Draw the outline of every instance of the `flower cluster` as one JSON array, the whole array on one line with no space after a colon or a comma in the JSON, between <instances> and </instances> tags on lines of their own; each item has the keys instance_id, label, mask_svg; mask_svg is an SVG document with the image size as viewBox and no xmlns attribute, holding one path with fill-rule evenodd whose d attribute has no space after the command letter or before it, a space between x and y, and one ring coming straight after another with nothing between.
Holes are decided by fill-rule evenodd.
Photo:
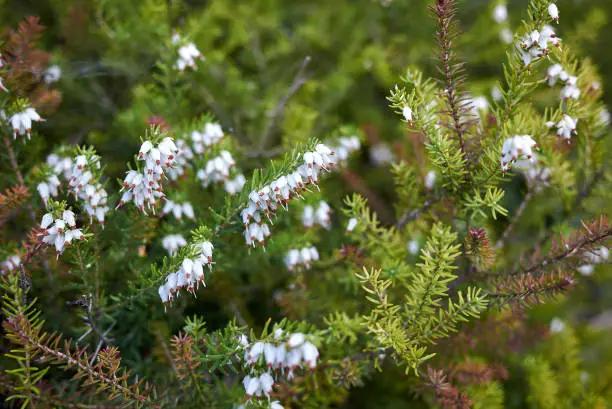
<instances>
[{"instance_id":1,"label":"flower cluster","mask_svg":"<svg viewBox=\"0 0 612 409\"><path fill-rule=\"evenodd\" d=\"M304 207L302 214L302 220L303 224L307 229L312 227L317 224L326 229L329 229L331 226L331 215L332 211L328 204L324 201L320 201L316 211L314 210L313 206L308 205Z\"/></svg>"},{"instance_id":2,"label":"flower cluster","mask_svg":"<svg viewBox=\"0 0 612 409\"><path fill-rule=\"evenodd\" d=\"M292 249L288 252L284 258L285 265L286 265L289 271L298 270L305 268L310 270L310 265L312 261L319 261L319 254L317 249L313 246L314 247L305 247L301 249Z\"/></svg>"},{"instance_id":3,"label":"flower cluster","mask_svg":"<svg viewBox=\"0 0 612 409\"><path fill-rule=\"evenodd\" d=\"M37 185L37 189L45 205L50 197L56 197L58 194L58 190L61 185L61 183L56 174L50 174L45 182L42 182Z\"/></svg>"},{"instance_id":4,"label":"flower cluster","mask_svg":"<svg viewBox=\"0 0 612 409\"><path fill-rule=\"evenodd\" d=\"M21 264L21 258L17 255L11 255L4 261L0 263L0 274L3 274L9 271L12 271L18 268Z\"/></svg>"},{"instance_id":5,"label":"flower cluster","mask_svg":"<svg viewBox=\"0 0 612 409\"><path fill-rule=\"evenodd\" d=\"M98 155L83 155L76 156L70 175L68 187L76 198L83 202L83 207L89 216L91 223L94 216L100 225L104 226L105 215L108 210L107 202L108 194L99 181L94 172L100 169L100 163Z\"/></svg>"},{"instance_id":6,"label":"flower cluster","mask_svg":"<svg viewBox=\"0 0 612 409\"><path fill-rule=\"evenodd\" d=\"M205 123L204 130L200 132L196 130L192 131L191 135L191 139L193 143L193 147L196 154L200 155L206 152L212 146L220 142L224 137L224 132L220 124L214 123Z\"/></svg>"},{"instance_id":7,"label":"flower cluster","mask_svg":"<svg viewBox=\"0 0 612 409\"><path fill-rule=\"evenodd\" d=\"M72 172L73 163L71 159L67 157L61 157L56 154L51 154L47 157L46 161L50 168L50 174L46 175L45 181L41 182L37 185L37 190L46 206L49 198L58 196L58 190L62 186L58 176L63 176L64 179L69 180L71 176Z\"/></svg>"},{"instance_id":8,"label":"flower cluster","mask_svg":"<svg viewBox=\"0 0 612 409\"><path fill-rule=\"evenodd\" d=\"M297 170L287 175L282 176L258 190L252 191L249 195L249 202L246 208L241 211L241 215L245 228L245 237L248 246L254 245L253 237L257 237L250 229L255 228L258 234L262 230L256 226L268 226L262 223L262 212L271 222L271 216L275 215L279 206L286 208L290 200L296 196L301 197L301 192L307 189L307 185L314 185L318 187L319 174L323 171L329 171L336 165L333 159L335 155L333 151L325 145L319 143L313 152L305 152L302 156L304 161ZM250 223L253 219L257 223Z\"/></svg>"},{"instance_id":9,"label":"flower cluster","mask_svg":"<svg viewBox=\"0 0 612 409\"><path fill-rule=\"evenodd\" d=\"M53 244L55 246L57 257L62 254L65 248L74 240L79 240L84 239L83 233L76 226L75 216L73 212L69 210L64 210L60 219L55 219L51 213L48 213L43 216L41 223L41 228L44 230L38 235L42 237L42 242L49 245Z\"/></svg>"},{"instance_id":10,"label":"flower cluster","mask_svg":"<svg viewBox=\"0 0 612 409\"><path fill-rule=\"evenodd\" d=\"M190 161L194 159L194 155L192 150L186 141L182 139L177 139L176 144L178 151L176 155L175 160L172 167L166 169L166 174L168 178L174 181L183 176L187 167Z\"/></svg>"},{"instance_id":11,"label":"flower cluster","mask_svg":"<svg viewBox=\"0 0 612 409\"><path fill-rule=\"evenodd\" d=\"M58 176L62 174L64 178L68 180L70 179L73 166L73 160L69 157L63 157L56 154L49 154L46 159L47 164L50 166L53 173Z\"/></svg>"},{"instance_id":12,"label":"flower cluster","mask_svg":"<svg viewBox=\"0 0 612 409\"><path fill-rule=\"evenodd\" d=\"M600 248L585 252L583 255L583 259L587 264L577 267L577 269L582 275L587 276L591 275L594 271L595 265L602 263L608 259L610 254L608 247L600 247Z\"/></svg>"},{"instance_id":13,"label":"flower cluster","mask_svg":"<svg viewBox=\"0 0 612 409\"><path fill-rule=\"evenodd\" d=\"M13 129L13 136L15 140L18 135L23 136L24 134L27 135L28 140L31 139L32 122L40 122L44 121L36 111L34 108L30 107L23 111L15 114L8 119Z\"/></svg>"},{"instance_id":14,"label":"flower cluster","mask_svg":"<svg viewBox=\"0 0 612 409\"><path fill-rule=\"evenodd\" d=\"M231 194L235 194L241 191L246 181L244 175L240 174L236 175L232 180L230 177L235 168L236 162L228 151L224 150L221 151L219 156L213 158L207 162L205 168L197 170L197 176L204 187L208 187L212 183L220 184L223 183L227 192Z\"/></svg>"},{"instance_id":15,"label":"flower cluster","mask_svg":"<svg viewBox=\"0 0 612 409\"><path fill-rule=\"evenodd\" d=\"M533 159L522 160L516 161L516 167L522 171L529 186L537 192L541 191L543 187L549 186L551 172L549 168L543 166L537 155L534 155Z\"/></svg>"},{"instance_id":16,"label":"flower cluster","mask_svg":"<svg viewBox=\"0 0 612 409\"><path fill-rule=\"evenodd\" d=\"M280 403L279 401L272 401L270 402L269 403L269 409L284 409L284 408ZM246 409L245 405L243 404L236 406L236 409Z\"/></svg>"},{"instance_id":17,"label":"flower cluster","mask_svg":"<svg viewBox=\"0 0 612 409\"><path fill-rule=\"evenodd\" d=\"M551 87L556 84L558 80L564 83L564 87L562 89L560 94L560 98L565 101L572 99L576 100L580 97L581 92L577 85L578 77L569 75L567 71L559 64L555 64L548 68L546 77L548 80L548 85Z\"/></svg>"},{"instance_id":18,"label":"flower cluster","mask_svg":"<svg viewBox=\"0 0 612 409\"><path fill-rule=\"evenodd\" d=\"M316 369L319 353L318 349L312 342L308 341L304 333L294 333L284 336L282 329L277 329L274 334L274 342L265 342L259 341L250 346L244 335L240 345L245 352L244 358L246 366L250 369L250 373L243 380L247 401L254 397L265 397L269 398L276 382L281 376L285 376L289 380L293 379L295 369L300 368ZM265 365L266 370L261 370L262 365Z\"/></svg>"},{"instance_id":19,"label":"flower cluster","mask_svg":"<svg viewBox=\"0 0 612 409\"><path fill-rule=\"evenodd\" d=\"M340 164L345 163L348 159L349 155L353 152L358 151L361 147L359 139L357 136L353 136L349 137L342 137L338 138L338 144L329 148L334 152L336 160Z\"/></svg>"},{"instance_id":20,"label":"flower cluster","mask_svg":"<svg viewBox=\"0 0 612 409\"><path fill-rule=\"evenodd\" d=\"M501 166L503 171L505 172L510 169L510 164L515 162L519 159L526 159L531 160L533 157L533 150L537 149L537 145L530 135L516 135L505 140L501 152Z\"/></svg>"},{"instance_id":21,"label":"flower cluster","mask_svg":"<svg viewBox=\"0 0 612 409\"><path fill-rule=\"evenodd\" d=\"M185 70L185 68L190 67L195 70L197 70L196 61L205 59L197 48L194 43L189 43L185 45L180 47L178 51L179 56L177 60L176 67L181 72Z\"/></svg>"},{"instance_id":22,"label":"flower cluster","mask_svg":"<svg viewBox=\"0 0 612 409\"><path fill-rule=\"evenodd\" d=\"M575 119L570 116L565 114L563 118L556 124L553 122L547 122L546 124L549 128L556 127L558 132L556 132L559 137L563 138L569 142L572 135L577 135L577 129L576 131L578 119Z\"/></svg>"},{"instance_id":23,"label":"flower cluster","mask_svg":"<svg viewBox=\"0 0 612 409\"><path fill-rule=\"evenodd\" d=\"M541 31L535 30L525 35L519 43L520 53L521 58L525 66L529 65L534 60L550 54L549 43L554 46L560 46L561 40L557 37L553 28L545 24Z\"/></svg>"},{"instance_id":24,"label":"flower cluster","mask_svg":"<svg viewBox=\"0 0 612 409\"><path fill-rule=\"evenodd\" d=\"M120 201L118 207L132 200L136 206L145 214L145 202L148 209L155 211L155 207L159 198L166 197L162 191L161 180L165 175L164 170L172 168L175 161L178 149L171 138L165 137L155 148L151 141L145 141L140 148L138 156L139 160L145 161L145 168L143 173L132 170L128 171L121 190L126 190L122 196Z\"/></svg>"},{"instance_id":25,"label":"flower cluster","mask_svg":"<svg viewBox=\"0 0 612 409\"><path fill-rule=\"evenodd\" d=\"M186 258L182 260L181 267L176 272L169 274L164 284L159 287L158 292L163 304L167 307L168 303L173 301L176 296L178 296L181 288L187 288L187 291L195 295L195 288L199 287L200 282L205 286L203 268L205 264L212 270L213 244L207 241L196 245L197 255L195 259Z\"/></svg>"},{"instance_id":26,"label":"flower cluster","mask_svg":"<svg viewBox=\"0 0 612 409\"><path fill-rule=\"evenodd\" d=\"M170 235L165 236L162 240L162 246L171 256L176 254L179 249L187 245L187 243L185 239L182 235L178 234Z\"/></svg>"},{"instance_id":27,"label":"flower cluster","mask_svg":"<svg viewBox=\"0 0 612 409\"><path fill-rule=\"evenodd\" d=\"M268 224L262 222L259 214L257 214L255 218L256 223L251 223L245 230L244 234L246 243L248 247L254 248L258 242L265 250L265 239L269 237L271 234Z\"/></svg>"},{"instance_id":28,"label":"flower cluster","mask_svg":"<svg viewBox=\"0 0 612 409\"><path fill-rule=\"evenodd\" d=\"M182 216L183 214L190 219L195 219L194 211L192 205L188 202L181 203L177 203L171 200L167 200L163 208L162 213L163 215L167 215L171 212L178 221L182 221Z\"/></svg>"}]
</instances>

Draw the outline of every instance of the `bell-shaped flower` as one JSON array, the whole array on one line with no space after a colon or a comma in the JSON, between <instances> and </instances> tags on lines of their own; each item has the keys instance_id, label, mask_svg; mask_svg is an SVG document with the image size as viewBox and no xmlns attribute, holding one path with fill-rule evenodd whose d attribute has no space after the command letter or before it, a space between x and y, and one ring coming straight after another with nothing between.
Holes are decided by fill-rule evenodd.
<instances>
[{"instance_id":1,"label":"bell-shaped flower","mask_svg":"<svg viewBox=\"0 0 612 409\"><path fill-rule=\"evenodd\" d=\"M550 16L553 21L557 23L559 22L559 12L558 8L555 3L550 3L547 9Z\"/></svg>"},{"instance_id":2,"label":"bell-shaped flower","mask_svg":"<svg viewBox=\"0 0 612 409\"><path fill-rule=\"evenodd\" d=\"M305 335L302 333L292 333L287 342L287 347L290 348L295 348L301 346L305 341Z\"/></svg>"},{"instance_id":3,"label":"bell-shaped flower","mask_svg":"<svg viewBox=\"0 0 612 409\"><path fill-rule=\"evenodd\" d=\"M506 21L508 17L507 5L503 4L499 4L494 8L493 12L493 16L494 20L498 23L502 23Z\"/></svg>"},{"instance_id":4,"label":"bell-shaped flower","mask_svg":"<svg viewBox=\"0 0 612 409\"><path fill-rule=\"evenodd\" d=\"M352 232L357 225L357 219L355 218L350 218L347 224L346 230L347 234L348 232Z\"/></svg>"},{"instance_id":5,"label":"bell-shaped flower","mask_svg":"<svg viewBox=\"0 0 612 409\"><path fill-rule=\"evenodd\" d=\"M569 141L572 135L577 135L577 122L579 121L566 114L561 120L560 122L556 124L557 130L557 135Z\"/></svg>"},{"instance_id":6,"label":"bell-shaped flower","mask_svg":"<svg viewBox=\"0 0 612 409\"><path fill-rule=\"evenodd\" d=\"M523 158L531 159L533 156L533 150L537 149L537 145L530 135L516 135L505 140L501 152L501 166L503 171L505 172L509 169L509 165L519 159L525 159Z\"/></svg>"}]
</instances>

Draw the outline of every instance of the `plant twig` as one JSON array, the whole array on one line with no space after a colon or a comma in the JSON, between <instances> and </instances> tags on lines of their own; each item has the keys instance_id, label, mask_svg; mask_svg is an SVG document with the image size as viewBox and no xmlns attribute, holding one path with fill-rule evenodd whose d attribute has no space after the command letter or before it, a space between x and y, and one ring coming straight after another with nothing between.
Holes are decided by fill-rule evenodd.
<instances>
[{"instance_id":1,"label":"plant twig","mask_svg":"<svg viewBox=\"0 0 612 409\"><path fill-rule=\"evenodd\" d=\"M422 213L426 211L432 206L441 200L442 196L436 196L436 197L426 200L423 205L419 208L415 209L411 211L406 211L395 224L395 228L399 229L403 228L406 224L415 219L419 217Z\"/></svg>"},{"instance_id":2,"label":"plant twig","mask_svg":"<svg viewBox=\"0 0 612 409\"><path fill-rule=\"evenodd\" d=\"M255 156L259 156L264 150L269 138L273 132L278 119L284 110L289 100L307 80L305 76L305 71L308 65L311 60L311 56L306 56L296 74L288 90L271 112L267 114L268 119L260 137L257 151Z\"/></svg>"}]
</instances>

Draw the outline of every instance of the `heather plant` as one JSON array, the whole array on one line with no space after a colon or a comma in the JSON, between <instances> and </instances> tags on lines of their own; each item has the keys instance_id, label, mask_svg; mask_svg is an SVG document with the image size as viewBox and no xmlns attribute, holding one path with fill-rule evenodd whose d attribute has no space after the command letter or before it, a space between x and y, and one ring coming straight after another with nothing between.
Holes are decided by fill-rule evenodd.
<instances>
[{"instance_id":1,"label":"heather plant","mask_svg":"<svg viewBox=\"0 0 612 409\"><path fill-rule=\"evenodd\" d=\"M413 56L393 53L408 43L391 29L409 2L364 0L361 9L347 0L324 6L287 5L279 1L215 1L198 8L182 2L107 0L76 10L59 1L54 7L72 17L96 20L96 38L102 62L98 68L130 71L124 89L112 92L96 81L94 103L76 87L84 69L70 73L70 45L55 57L40 49L45 31L38 18L28 17L5 34L1 60L3 141L2 190L0 196L2 325L0 391L7 405L16 407L261 408L317 407L546 408L604 408L612 401L606 332L609 326L604 310L608 252L609 120L596 67L560 33L566 17L561 3L531 0L514 26L504 2L495 0L463 35L457 17L462 5L453 0L434 0L405 21L429 15L431 24L405 30L415 35ZM500 78L481 80L467 69L471 61L488 64L503 55ZM493 42L490 53L462 53L461 42ZM385 88L384 96L357 98L356 90ZM58 133L70 123L77 123L79 131L69 138ZM83 98L82 115L74 117L75 99ZM367 73L377 82L369 88L360 77ZM434 71L423 50L434 50ZM474 37L485 20L491 30ZM377 115L369 114L372 105L382 105Z\"/></svg>"}]
</instances>

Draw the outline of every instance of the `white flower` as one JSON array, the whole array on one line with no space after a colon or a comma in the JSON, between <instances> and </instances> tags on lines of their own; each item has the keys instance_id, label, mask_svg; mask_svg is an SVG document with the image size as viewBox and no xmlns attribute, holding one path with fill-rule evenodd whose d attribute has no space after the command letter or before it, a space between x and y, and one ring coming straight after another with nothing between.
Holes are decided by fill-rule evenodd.
<instances>
[{"instance_id":1,"label":"white flower","mask_svg":"<svg viewBox=\"0 0 612 409\"><path fill-rule=\"evenodd\" d=\"M556 317L551 320L550 327L550 331L553 333L557 333L562 332L565 328L565 323L560 319Z\"/></svg>"},{"instance_id":2,"label":"white flower","mask_svg":"<svg viewBox=\"0 0 612 409\"><path fill-rule=\"evenodd\" d=\"M189 44L180 47L178 52L179 56L177 60L176 66L180 71L184 71L186 67L190 67L197 70L196 60L200 59L204 59L200 52L197 48L194 43L187 43Z\"/></svg>"},{"instance_id":3,"label":"white flower","mask_svg":"<svg viewBox=\"0 0 612 409\"><path fill-rule=\"evenodd\" d=\"M254 365L261 355L263 353L265 345L263 342L256 342L246 354L246 360L248 364Z\"/></svg>"},{"instance_id":4,"label":"white flower","mask_svg":"<svg viewBox=\"0 0 612 409\"><path fill-rule=\"evenodd\" d=\"M604 108L602 108L599 113L598 116L598 124L602 126L608 126L610 123L612 115L611 115L609 111Z\"/></svg>"},{"instance_id":5,"label":"white flower","mask_svg":"<svg viewBox=\"0 0 612 409\"><path fill-rule=\"evenodd\" d=\"M243 386L244 386L247 398L248 399L255 395L260 396L261 394L261 387L259 379L256 377L252 377L247 375L244 379L243 382Z\"/></svg>"},{"instance_id":6,"label":"white flower","mask_svg":"<svg viewBox=\"0 0 612 409\"><path fill-rule=\"evenodd\" d=\"M514 37L513 33L510 29L506 27L501 30L499 34L501 39L504 43L509 44L513 41L513 37Z\"/></svg>"},{"instance_id":7,"label":"white flower","mask_svg":"<svg viewBox=\"0 0 612 409\"><path fill-rule=\"evenodd\" d=\"M37 190L46 205L47 201L51 195L49 186L45 183L44 182L37 185Z\"/></svg>"},{"instance_id":8,"label":"white flower","mask_svg":"<svg viewBox=\"0 0 612 409\"><path fill-rule=\"evenodd\" d=\"M560 41L552 27L545 25L541 31L535 30L525 35L521 40L518 47L521 60L525 66L529 65L533 60L548 55L550 51L548 50L549 43L554 46L560 46Z\"/></svg>"},{"instance_id":9,"label":"white flower","mask_svg":"<svg viewBox=\"0 0 612 409\"><path fill-rule=\"evenodd\" d=\"M145 205L154 211L159 199L166 197L162 190L161 181L165 174L163 171L173 167L179 150L171 138L166 137L155 147L151 141L146 141L142 143L137 159L145 161L145 165L144 172L128 171L121 190L127 190L123 195L117 207L131 201L144 213L146 213ZM180 211L182 215L183 210L181 207Z\"/></svg>"},{"instance_id":10,"label":"white flower","mask_svg":"<svg viewBox=\"0 0 612 409\"><path fill-rule=\"evenodd\" d=\"M41 221L41 228L43 229L47 229L54 221L53 216L51 213L48 213L44 215Z\"/></svg>"},{"instance_id":11,"label":"white flower","mask_svg":"<svg viewBox=\"0 0 612 409\"><path fill-rule=\"evenodd\" d=\"M1 89L6 92L10 92L9 91L4 85L1 78L0 79L0 89Z\"/></svg>"},{"instance_id":12,"label":"white flower","mask_svg":"<svg viewBox=\"0 0 612 409\"><path fill-rule=\"evenodd\" d=\"M501 166L503 171L505 172L509 169L510 165L520 159L531 159L533 156L533 150L537 149L537 145L530 135L516 135L505 140L501 152Z\"/></svg>"},{"instance_id":13,"label":"white flower","mask_svg":"<svg viewBox=\"0 0 612 409\"><path fill-rule=\"evenodd\" d=\"M489 103L486 97L482 96L477 96L473 98L472 99L472 103L473 109L477 115L479 110L480 111L484 111L484 112L488 111Z\"/></svg>"},{"instance_id":14,"label":"white flower","mask_svg":"<svg viewBox=\"0 0 612 409\"><path fill-rule=\"evenodd\" d=\"M31 108L27 108L22 112L14 114L9 120L10 123L13 128L13 135L16 140L17 134L22 135L27 134L27 138L30 139L31 135L32 122L40 122L44 121L36 111L35 109L30 107Z\"/></svg>"},{"instance_id":15,"label":"white flower","mask_svg":"<svg viewBox=\"0 0 612 409\"><path fill-rule=\"evenodd\" d=\"M564 87L561 91L561 98L566 101L570 99L578 99L582 91L577 87L577 76L569 76Z\"/></svg>"},{"instance_id":16,"label":"white flower","mask_svg":"<svg viewBox=\"0 0 612 409\"><path fill-rule=\"evenodd\" d=\"M425 188L428 190L432 190L434 188L436 179L436 175L435 171L429 171L426 175L424 181Z\"/></svg>"},{"instance_id":17,"label":"white flower","mask_svg":"<svg viewBox=\"0 0 612 409\"><path fill-rule=\"evenodd\" d=\"M248 337L244 334L239 334L237 338L241 348L247 348L249 345Z\"/></svg>"},{"instance_id":18,"label":"white flower","mask_svg":"<svg viewBox=\"0 0 612 409\"><path fill-rule=\"evenodd\" d=\"M317 224L324 228L329 229L331 226L331 220L330 216L332 211L328 204L324 201L320 201L317 209L315 213L315 220Z\"/></svg>"},{"instance_id":19,"label":"white flower","mask_svg":"<svg viewBox=\"0 0 612 409\"><path fill-rule=\"evenodd\" d=\"M380 166L385 164L390 163L394 160L394 155L390 148L386 144L382 143L378 143L370 148L370 158L374 165Z\"/></svg>"},{"instance_id":20,"label":"white flower","mask_svg":"<svg viewBox=\"0 0 612 409\"><path fill-rule=\"evenodd\" d=\"M289 271L293 271L293 269L297 267L299 269L305 268L309 269L311 261L315 261L319 260L319 253L315 247L305 247L299 250L297 249L292 249L288 251L284 258L285 265Z\"/></svg>"},{"instance_id":21,"label":"white flower","mask_svg":"<svg viewBox=\"0 0 612 409\"><path fill-rule=\"evenodd\" d=\"M533 160L528 159L518 160L515 163L515 168L521 170L524 174L528 184L537 192L541 191L542 188L549 185L550 177L551 172L549 168L542 167L538 158L534 156Z\"/></svg>"},{"instance_id":22,"label":"white flower","mask_svg":"<svg viewBox=\"0 0 612 409\"><path fill-rule=\"evenodd\" d=\"M246 183L246 179L243 174L239 174L233 179L226 179L225 184L224 184L226 192L230 194L230 195L234 195L240 192Z\"/></svg>"},{"instance_id":23,"label":"white flower","mask_svg":"<svg viewBox=\"0 0 612 409\"><path fill-rule=\"evenodd\" d=\"M583 255L586 261L594 264L601 263L609 258L610 253L607 247L602 246L597 249L594 249L590 251L585 252Z\"/></svg>"},{"instance_id":24,"label":"white flower","mask_svg":"<svg viewBox=\"0 0 612 409\"><path fill-rule=\"evenodd\" d=\"M235 167L235 162L231 155L228 151L222 151L220 155L211 159L206 164L204 169L199 169L197 173L198 178L204 187L208 187L212 183L224 183L226 190L229 194L234 194L241 190L246 181L243 175L239 175L232 181L230 181L230 175Z\"/></svg>"},{"instance_id":25,"label":"white flower","mask_svg":"<svg viewBox=\"0 0 612 409\"><path fill-rule=\"evenodd\" d=\"M265 343L264 346L264 359L268 367L271 368L274 366L276 359L276 347L273 345L269 343Z\"/></svg>"},{"instance_id":26,"label":"white flower","mask_svg":"<svg viewBox=\"0 0 612 409\"><path fill-rule=\"evenodd\" d=\"M76 228L75 218L73 213L69 210L64 212L61 219L53 220L53 216L49 213L45 214L41 221L41 225L42 231L39 235L43 243L50 245L54 245L56 250L57 258L62 254L65 248L69 246L73 239L80 240L84 239L84 235L82 234L81 230ZM67 224L70 229L66 229Z\"/></svg>"},{"instance_id":27,"label":"white flower","mask_svg":"<svg viewBox=\"0 0 612 409\"><path fill-rule=\"evenodd\" d=\"M307 229L312 227L314 224L314 209L312 206L308 205L304 207L302 214L302 222L303 224Z\"/></svg>"},{"instance_id":28,"label":"white flower","mask_svg":"<svg viewBox=\"0 0 612 409\"><path fill-rule=\"evenodd\" d=\"M346 232L352 232L358 223L356 218L351 218L348 222L346 229Z\"/></svg>"},{"instance_id":29,"label":"white flower","mask_svg":"<svg viewBox=\"0 0 612 409\"><path fill-rule=\"evenodd\" d=\"M548 7L548 12L551 18L554 22L558 23L559 19L559 13L558 8L555 3L551 3Z\"/></svg>"},{"instance_id":30,"label":"white flower","mask_svg":"<svg viewBox=\"0 0 612 409\"><path fill-rule=\"evenodd\" d=\"M315 345L307 341L306 340L301 347L303 358L306 364L312 369L316 368L317 361L319 354L318 350Z\"/></svg>"},{"instance_id":31,"label":"white flower","mask_svg":"<svg viewBox=\"0 0 612 409\"><path fill-rule=\"evenodd\" d=\"M411 108L408 105L404 106L404 107L402 112L405 119L409 124L411 127L413 124L413 120L412 116L413 112Z\"/></svg>"},{"instance_id":32,"label":"white flower","mask_svg":"<svg viewBox=\"0 0 612 409\"><path fill-rule=\"evenodd\" d=\"M0 264L0 273L3 273L17 269L21 264L21 258L17 255L11 255L13 256L9 256L6 260L1 263Z\"/></svg>"},{"instance_id":33,"label":"white flower","mask_svg":"<svg viewBox=\"0 0 612 409\"><path fill-rule=\"evenodd\" d=\"M299 366L301 362L302 358L302 352L300 348L294 348L289 351L288 351L285 362L285 367L291 369L289 370L293 370ZM292 375L290 371L289 378L291 379Z\"/></svg>"},{"instance_id":34,"label":"white flower","mask_svg":"<svg viewBox=\"0 0 612 409\"><path fill-rule=\"evenodd\" d=\"M589 276L593 274L594 270L594 265L589 264L585 264L587 265L584 265L577 267L577 270L584 276Z\"/></svg>"},{"instance_id":35,"label":"white flower","mask_svg":"<svg viewBox=\"0 0 612 409\"><path fill-rule=\"evenodd\" d=\"M182 203L177 203L171 200L167 200L162 210L162 214L167 216L171 211L173 215L178 221L182 221L182 214L186 215L189 218L194 220L195 216L192 205L188 202Z\"/></svg>"},{"instance_id":36,"label":"white flower","mask_svg":"<svg viewBox=\"0 0 612 409\"><path fill-rule=\"evenodd\" d=\"M264 373L259 376L259 383L261 390L266 397L269 397L272 391L273 387L275 383L273 377L267 372Z\"/></svg>"},{"instance_id":37,"label":"white flower","mask_svg":"<svg viewBox=\"0 0 612 409\"><path fill-rule=\"evenodd\" d=\"M305 341L305 335L302 333L292 333L287 342L287 347L291 348L295 348L301 346Z\"/></svg>"},{"instance_id":38,"label":"white flower","mask_svg":"<svg viewBox=\"0 0 612 409\"><path fill-rule=\"evenodd\" d=\"M499 4L494 8L493 15L494 20L498 23L501 23L506 21L508 17L508 13L506 4Z\"/></svg>"},{"instance_id":39,"label":"white flower","mask_svg":"<svg viewBox=\"0 0 612 409\"><path fill-rule=\"evenodd\" d=\"M338 163L344 163L348 158L349 154L360 149L360 142L358 136L353 136L351 137L342 137L338 139L339 145L332 148L332 150L337 158Z\"/></svg>"},{"instance_id":40,"label":"white flower","mask_svg":"<svg viewBox=\"0 0 612 409\"><path fill-rule=\"evenodd\" d=\"M408 252L412 255L416 255L418 252L420 248L420 245L418 240L414 239L414 240L409 241L407 245Z\"/></svg>"},{"instance_id":41,"label":"white flower","mask_svg":"<svg viewBox=\"0 0 612 409\"><path fill-rule=\"evenodd\" d=\"M284 407L278 402L280 401L272 401L270 404L270 409L284 409Z\"/></svg>"},{"instance_id":42,"label":"white flower","mask_svg":"<svg viewBox=\"0 0 612 409\"><path fill-rule=\"evenodd\" d=\"M50 84L58 81L61 77L61 69L58 65L55 65L48 67L43 76L44 80L46 84Z\"/></svg>"},{"instance_id":43,"label":"white flower","mask_svg":"<svg viewBox=\"0 0 612 409\"><path fill-rule=\"evenodd\" d=\"M560 122L556 124L557 130L557 135L569 141L572 135L576 135L577 133L576 129L578 120L573 118L566 114Z\"/></svg>"},{"instance_id":44,"label":"white flower","mask_svg":"<svg viewBox=\"0 0 612 409\"><path fill-rule=\"evenodd\" d=\"M558 78L560 78L565 81L566 81L568 77L562 66L559 64L554 64L547 70L548 85L551 86L555 85L556 82Z\"/></svg>"},{"instance_id":45,"label":"white flower","mask_svg":"<svg viewBox=\"0 0 612 409\"><path fill-rule=\"evenodd\" d=\"M171 295L169 288L166 284L159 286L158 292L163 304L166 307L170 299Z\"/></svg>"},{"instance_id":46,"label":"white flower","mask_svg":"<svg viewBox=\"0 0 612 409\"><path fill-rule=\"evenodd\" d=\"M287 357L287 352L285 344L281 344L276 347L275 355L275 359L274 366L277 368L283 368L284 365L285 367L286 355Z\"/></svg>"},{"instance_id":47,"label":"white flower","mask_svg":"<svg viewBox=\"0 0 612 409\"><path fill-rule=\"evenodd\" d=\"M498 102L499 101L503 98L503 94L499 87L495 86L494 86L491 91L491 97L492 97L494 101Z\"/></svg>"},{"instance_id":48,"label":"white flower","mask_svg":"<svg viewBox=\"0 0 612 409\"><path fill-rule=\"evenodd\" d=\"M300 251L296 249L291 249L287 254L284 259L285 264L288 270L291 271L293 270L295 266L299 263L300 259Z\"/></svg>"}]
</instances>

